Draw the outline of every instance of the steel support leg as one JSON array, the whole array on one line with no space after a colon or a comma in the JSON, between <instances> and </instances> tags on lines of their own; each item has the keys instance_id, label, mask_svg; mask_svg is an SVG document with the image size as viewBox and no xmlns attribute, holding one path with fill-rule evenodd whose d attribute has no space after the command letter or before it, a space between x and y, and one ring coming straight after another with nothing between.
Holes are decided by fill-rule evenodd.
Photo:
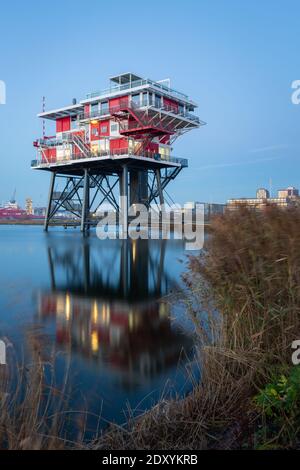
<instances>
[{"instance_id":1,"label":"steel support leg","mask_svg":"<svg viewBox=\"0 0 300 470\"><path fill-rule=\"evenodd\" d=\"M89 223L87 220L89 213L89 192L90 194L89 176L88 169L84 169L84 178L83 199L82 204L81 225L81 232L84 232L89 229Z\"/></svg>"},{"instance_id":2,"label":"steel support leg","mask_svg":"<svg viewBox=\"0 0 300 470\"><path fill-rule=\"evenodd\" d=\"M160 170L158 169L157 168L156 173L157 186L159 197L161 207L164 203L164 197L161 183L161 179Z\"/></svg>"},{"instance_id":3,"label":"steel support leg","mask_svg":"<svg viewBox=\"0 0 300 470\"><path fill-rule=\"evenodd\" d=\"M44 223L44 230L46 231L48 230L49 222L50 219L49 219L51 211L52 200L54 187L56 174L55 172L52 172L51 175L50 185L49 190L48 201L46 213Z\"/></svg>"},{"instance_id":4,"label":"steel support leg","mask_svg":"<svg viewBox=\"0 0 300 470\"><path fill-rule=\"evenodd\" d=\"M121 220L119 220L119 225L121 221L122 231L122 238L127 238L128 230L128 169L127 165L124 165L123 168L122 173L120 177L120 202L121 216Z\"/></svg>"}]
</instances>

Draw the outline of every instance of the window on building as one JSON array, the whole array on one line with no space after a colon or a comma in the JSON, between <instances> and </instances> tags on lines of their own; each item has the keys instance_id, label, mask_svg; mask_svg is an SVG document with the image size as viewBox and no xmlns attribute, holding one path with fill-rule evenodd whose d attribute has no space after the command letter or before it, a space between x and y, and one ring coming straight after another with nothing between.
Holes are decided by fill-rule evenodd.
<instances>
[{"instance_id":1,"label":"window on building","mask_svg":"<svg viewBox=\"0 0 300 470\"><path fill-rule=\"evenodd\" d=\"M112 125L111 123L111 130L112 134L114 132L118 132L118 125L117 123L113 123Z\"/></svg>"},{"instance_id":2,"label":"window on building","mask_svg":"<svg viewBox=\"0 0 300 470\"><path fill-rule=\"evenodd\" d=\"M165 160L169 160L170 156L170 147L159 146L159 152L161 156L161 158Z\"/></svg>"},{"instance_id":3,"label":"window on building","mask_svg":"<svg viewBox=\"0 0 300 470\"><path fill-rule=\"evenodd\" d=\"M184 112L184 106L183 105L179 103L178 106L178 112L179 114L183 114Z\"/></svg>"},{"instance_id":4,"label":"window on building","mask_svg":"<svg viewBox=\"0 0 300 470\"><path fill-rule=\"evenodd\" d=\"M91 112L92 116L96 116L98 113L98 109L99 111L98 104L100 103L93 103L91 106Z\"/></svg>"},{"instance_id":5,"label":"window on building","mask_svg":"<svg viewBox=\"0 0 300 470\"><path fill-rule=\"evenodd\" d=\"M138 94L134 94L136 95L132 95L131 99L134 104L139 105L140 105L140 95Z\"/></svg>"},{"instance_id":6,"label":"window on building","mask_svg":"<svg viewBox=\"0 0 300 470\"><path fill-rule=\"evenodd\" d=\"M92 153L96 155L98 152L99 148L99 144L98 143L94 144L94 142L91 146L91 149Z\"/></svg>"},{"instance_id":7,"label":"window on building","mask_svg":"<svg viewBox=\"0 0 300 470\"><path fill-rule=\"evenodd\" d=\"M105 153L108 151L109 147L109 140L105 139L101 139L99 142L100 153L104 154Z\"/></svg>"},{"instance_id":8,"label":"window on building","mask_svg":"<svg viewBox=\"0 0 300 470\"><path fill-rule=\"evenodd\" d=\"M144 92L142 96L142 106L147 106L148 104L148 93L146 92Z\"/></svg>"},{"instance_id":9,"label":"window on building","mask_svg":"<svg viewBox=\"0 0 300 470\"><path fill-rule=\"evenodd\" d=\"M100 129L101 134L103 134L107 133L108 129L107 125L102 125Z\"/></svg>"},{"instance_id":10,"label":"window on building","mask_svg":"<svg viewBox=\"0 0 300 470\"><path fill-rule=\"evenodd\" d=\"M161 108L161 96L156 94L155 95L155 107L157 108Z\"/></svg>"},{"instance_id":11,"label":"window on building","mask_svg":"<svg viewBox=\"0 0 300 470\"><path fill-rule=\"evenodd\" d=\"M105 101L100 103L100 108L101 114L108 114L109 112L109 108L108 101Z\"/></svg>"}]
</instances>

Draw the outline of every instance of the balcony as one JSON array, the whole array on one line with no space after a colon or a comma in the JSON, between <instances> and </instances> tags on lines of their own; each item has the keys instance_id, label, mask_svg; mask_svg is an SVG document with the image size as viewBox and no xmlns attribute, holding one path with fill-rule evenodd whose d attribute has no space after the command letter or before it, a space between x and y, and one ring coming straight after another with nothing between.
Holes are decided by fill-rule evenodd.
<instances>
[{"instance_id":1,"label":"balcony","mask_svg":"<svg viewBox=\"0 0 300 470\"><path fill-rule=\"evenodd\" d=\"M159 107L153 105L148 102L144 102L141 104L137 104L129 100L129 103L125 102L127 106L142 110L146 108L155 111L161 112L171 113L188 120L192 121L198 125L201 124L205 124L200 121L199 117L189 112L181 111L172 106L166 105ZM103 110L99 110L93 111L79 115L79 119L80 121L84 120L100 118L104 116L109 116L113 112L120 110L123 105L121 106L117 106L113 108L106 108Z\"/></svg>"}]
</instances>

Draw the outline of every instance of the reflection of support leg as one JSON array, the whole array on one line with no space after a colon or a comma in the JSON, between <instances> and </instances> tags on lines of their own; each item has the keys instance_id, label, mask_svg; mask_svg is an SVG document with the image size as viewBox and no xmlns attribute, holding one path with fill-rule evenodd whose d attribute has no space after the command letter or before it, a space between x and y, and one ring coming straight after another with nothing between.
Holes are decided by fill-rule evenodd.
<instances>
[{"instance_id":1,"label":"reflection of support leg","mask_svg":"<svg viewBox=\"0 0 300 470\"><path fill-rule=\"evenodd\" d=\"M128 169L127 165L124 165L123 168L121 177L120 182L120 190L121 202L120 206L121 210L121 218L122 232L122 236L123 238L127 238L128 228Z\"/></svg>"},{"instance_id":2,"label":"reflection of support leg","mask_svg":"<svg viewBox=\"0 0 300 470\"><path fill-rule=\"evenodd\" d=\"M122 243L121 254L121 268L120 273L121 275L120 284L122 288L123 295L126 295L128 290L128 241L123 239Z\"/></svg>"},{"instance_id":3,"label":"reflection of support leg","mask_svg":"<svg viewBox=\"0 0 300 470\"><path fill-rule=\"evenodd\" d=\"M89 174L87 169L85 169L84 172L84 178L83 199L82 204L81 225L81 231L84 232L89 229L89 223L87 219L89 214L89 193L90 189L89 184Z\"/></svg>"},{"instance_id":4,"label":"reflection of support leg","mask_svg":"<svg viewBox=\"0 0 300 470\"><path fill-rule=\"evenodd\" d=\"M164 203L164 197L161 183L161 179L160 170L158 169L157 168L156 173L157 187L159 196L160 204L163 205Z\"/></svg>"},{"instance_id":5,"label":"reflection of support leg","mask_svg":"<svg viewBox=\"0 0 300 470\"><path fill-rule=\"evenodd\" d=\"M83 268L84 282L84 286L85 292L87 292L89 288L90 284L90 247L89 243L85 243L84 241L83 248L83 253L82 251L83 258Z\"/></svg>"},{"instance_id":6,"label":"reflection of support leg","mask_svg":"<svg viewBox=\"0 0 300 470\"><path fill-rule=\"evenodd\" d=\"M48 258L50 270L51 282L51 286L52 290L55 290L56 288L55 276L54 265L52 257L51 249L52 248L48 247Z\"/></svg>"},{"instance_id":7,"label":"reflection of support leg","mask_svg":"<svg viewBox=\"0 0 300 470\"><path fill-rule=\"evenodd\" d=\"M46 231L48 230L49 220L51 209L53 193L54 186L56 173L54 172L52 172L51 176L49 192L47 208L46 214L44 222L44 230Z\"/></svg>"},{"instance_id":8,"label":"reflection of support leg","mask_svg":"<svg viewBox=\"0 0 300 470\"><path fill-rule=\"evenodd\" d=\"M160 295L161 295L162 287L162 276L164 268L165 261L166 241L165 239L162 239L160 245L160 254L158 271L157 282L157 291L161 290L160 291ZM167 287L169 286L165 286L165 290L162 291L168 292L167 291Z\"/></svg>"}]
</instances>

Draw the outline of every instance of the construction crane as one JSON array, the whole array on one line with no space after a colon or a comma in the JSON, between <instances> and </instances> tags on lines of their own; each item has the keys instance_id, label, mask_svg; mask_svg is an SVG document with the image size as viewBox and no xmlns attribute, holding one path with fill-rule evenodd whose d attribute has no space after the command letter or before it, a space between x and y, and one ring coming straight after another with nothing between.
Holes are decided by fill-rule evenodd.
<instances>
[{"instance_id":1,"label":"construction crane","mask_svg":"<svg viewBox=\"0 0 300 470\"><path fill-rule=\"evenodd\" d=\"M11 198L10 203L15 204L16 202L16 188L15 188Z\"/></svg>"}]
</instances>

